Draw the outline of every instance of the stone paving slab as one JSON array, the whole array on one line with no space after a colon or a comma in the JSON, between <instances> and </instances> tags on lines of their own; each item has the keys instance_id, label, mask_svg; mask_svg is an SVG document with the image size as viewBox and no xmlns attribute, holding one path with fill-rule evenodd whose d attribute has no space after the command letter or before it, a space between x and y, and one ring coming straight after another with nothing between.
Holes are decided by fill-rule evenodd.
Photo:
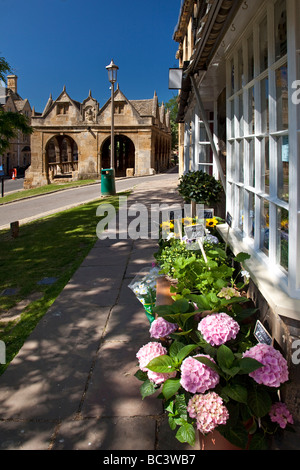
<instances>
[{"instance_id":1,"label":"stone paving slab","mask_svg":"<svg viewBox=\"0 0 300 470\"><path fill-rule=\"evenodd\" d=\"M25 343L20 352L1 378L0 408L0 419L9 419L13 418L24 419L62 419L77 413L82 397L86 381L99 346L109 310L109 308L90 307L83 313L80 307L76 309L77 319L74 318L74 310L70 308L62 313L53 307L39 324L35 331Z\"/></svg>"},{"instance_id":2,"label":"stone paving slab","mask_svg":"<svg viewBox=\"0 0 300 470\"><path fill-rule=\"evenodd\" d=\"M152 449L156 434L156 420L150 417L145 416L141 417L125 417L103 418L99 419L95 418L83 419L76 421L65 421L59 428L53 448L53 450L147 450Z\"/></svg>"},{"instance_id":3,"label":"stone paving slab","mask_svg":"<svg viewBox=\"0 0 300 470\"><path fill-rule=\"evenodd\" d=\"M146 450L182 448L166 424L161 401L154 396L142 400L139 389L141 384L134 376L137 369L136 353L141 346L149 341L149 324L142 306L127 285L141 268L149 271L153 258L153 252L157 250L157 240L107 240L98 240L82 264L48 311L0 379L0 449L57 449ZM150 186L135 190L129 202L166 203L174 197L174 182L162 188Z\"/></svg>"},{"instance_id":4,"label":"stone paving slab","mask_svg":"<svg viewBox=\"0 0 300 470\"><path fill-rule=\"evenodd\" d=\"M108 417L117 416L121 417L158 415L162 413L162 405L160 400L156 400L154 396L150 397L146 400L142 400L139 392L140 382L133 376L137 370L136 347L136 343L122 342L115 342L111 341L103 345L98 355L89 385L85 397L81 413L82 417Z\"/></svg>"},{"instance_id":5,"label":"stone paving slab","mask_svg":"<svg viewBox=\"0 0 300 470\"><path fill-rule=\"evenodd\" d=\"M54 435L57 424L49 421L43 422L45 421L26 421L22 422L18 421L0 421L0 450L3 451L8 450L12 451L19 450L23 451L28 450L37 450L41 451L48 450L51 443L52 436Z\"/></svg>"}]
</instances>

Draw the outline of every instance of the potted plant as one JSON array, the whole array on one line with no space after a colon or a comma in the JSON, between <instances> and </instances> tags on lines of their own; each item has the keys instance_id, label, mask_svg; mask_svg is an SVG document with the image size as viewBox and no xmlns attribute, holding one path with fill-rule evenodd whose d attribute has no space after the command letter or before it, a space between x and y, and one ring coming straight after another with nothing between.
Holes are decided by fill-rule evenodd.
<instances>
[{"instance_id":1,"label":"potted plant","mask_svg":"<svg viewBox=\"0 0 300 470\"><path fill-rule=\"evenodd\" d=\"M210 205L220 201L221 196L223 189L221 183L212 176L206 173L201 170L190 172L185 174L181 176L179 180L178 191L179 193L188 204L193 201L197 204Z\"/></svg>"},{"instance_id":2,"label":"potted plant","mask_svg":"<svg viewBox=\"0 0 300 470\"><path fill-rule=\"evenodd\" d=\"M137 350L138 369L135 375L142 383L140 390L142 399L159 392L158 398L162 399L171 429L176 432L176 438L182 443L186 442L194 446L198 431L202 440L214 436L216 432L228 442L240 449L268 449L270 437L282 429L292 429L293 419L285 404L280 399L281 389L288 380L288 370L287 361L277 349L267 344L258 343L254 335L254 329L257 311L250 306L250 302L245 293L245 285L248 281L249 275L243 268L243 262L250 256L242 253L232 258L232 262L241 266L238 274L225 263L223 258L209 258L209 263L203 263L194 284L187 285L188 273L196 267L192 264L201 258L186 257L187 267L182 289L174 288L173 303L157 306L154 310L156 318L151 324L149 342ZM203 281L213 272L211 283L207 284ZM180 272L181 267L177 267L173 273L176 277ZM175 267L178 260L171 261ZM197 287L197 294L192 290Z\"/></svg>"}]
</instances>

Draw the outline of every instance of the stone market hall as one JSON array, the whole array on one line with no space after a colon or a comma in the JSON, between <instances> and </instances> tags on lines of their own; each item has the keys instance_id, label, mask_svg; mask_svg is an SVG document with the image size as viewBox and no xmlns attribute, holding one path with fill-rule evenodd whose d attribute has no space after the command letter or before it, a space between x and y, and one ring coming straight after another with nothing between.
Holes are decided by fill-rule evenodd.
<instances>
[{"instance_id":1,"label":"stone market hall","mask_svg":"<svg viewBox=\"0 0 300 470\"><path fill-rule=\"evenodd\" d=\"M99 109L99 103L93 98L91 93L82 103L71 99L65 87L57 99L53 100L51 95L42 113L36 113L33 107L31 122L34 132L31 137L31 165L26 172L24 187L30 188L48 184L54 181L69 181L81 179L98 179L101 174L101 169L110 168L111 116L111 97L103 107ZM171 139L170 116L164 105L159 105L156 91L152 99L136 100L128 100L117 86L114 96L115 169L116 176L137 176L150 175L167 169L170 163L171 147Z\"/></svg>"}]
</instances>

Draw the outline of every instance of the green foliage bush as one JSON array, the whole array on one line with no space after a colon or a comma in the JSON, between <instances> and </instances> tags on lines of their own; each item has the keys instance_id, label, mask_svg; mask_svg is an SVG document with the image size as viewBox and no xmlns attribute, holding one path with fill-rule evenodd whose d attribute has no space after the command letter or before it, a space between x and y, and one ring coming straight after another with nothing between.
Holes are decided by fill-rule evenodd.
<instances>
[{"instance_id":1,"label":"green foliage bush","mask_svg":"<svg viewBox=\"0 0 300 470\"><path fill-rule=\"evenodd\" d=\"M223 189L222 184L218 181L212 176L206 173L201 170L197 171L191 172L181 176L179 180L178 191L185 201L188 202L194 201L198 204L204 204L209 205L216 202L220 201Z\"/></svg>"}]
</instances>

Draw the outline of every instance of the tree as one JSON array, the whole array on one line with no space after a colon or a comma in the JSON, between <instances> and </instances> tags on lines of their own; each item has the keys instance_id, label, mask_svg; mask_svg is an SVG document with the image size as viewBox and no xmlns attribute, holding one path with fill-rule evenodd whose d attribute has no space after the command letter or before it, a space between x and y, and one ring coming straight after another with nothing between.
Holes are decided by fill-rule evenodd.
<instances>
[{"instance_id":1,"label":"tree","mask_svg":"<svg viewBox=\"0 0 300 470\"><path fill-rule=\"evenodd\" d=\"M172 150L173 150L177 149L178 143L178 124L176 121L177 116L178 112L178 105L177 96L175 95L166 103L165 107L170 110L170 121L172 140Z\"/></svg>"},{"instance_id":2,"label":"tree","mask_svg":"<svg viewBox=\"0 0 300 470\"><path fill-rule=\"evenodd\" d=\"M4 106L0 104L0 156L8 148L10 144L10 140L16 137L19 130L24 134L31 134L33 131L32 127L30 126L28 118L24 115L20 113L16 112L5 111ZM2 57L0 57L0 78L6 85L6 74L12 72L11 68L7 61Z\"/></svg>"}]
</instances>

